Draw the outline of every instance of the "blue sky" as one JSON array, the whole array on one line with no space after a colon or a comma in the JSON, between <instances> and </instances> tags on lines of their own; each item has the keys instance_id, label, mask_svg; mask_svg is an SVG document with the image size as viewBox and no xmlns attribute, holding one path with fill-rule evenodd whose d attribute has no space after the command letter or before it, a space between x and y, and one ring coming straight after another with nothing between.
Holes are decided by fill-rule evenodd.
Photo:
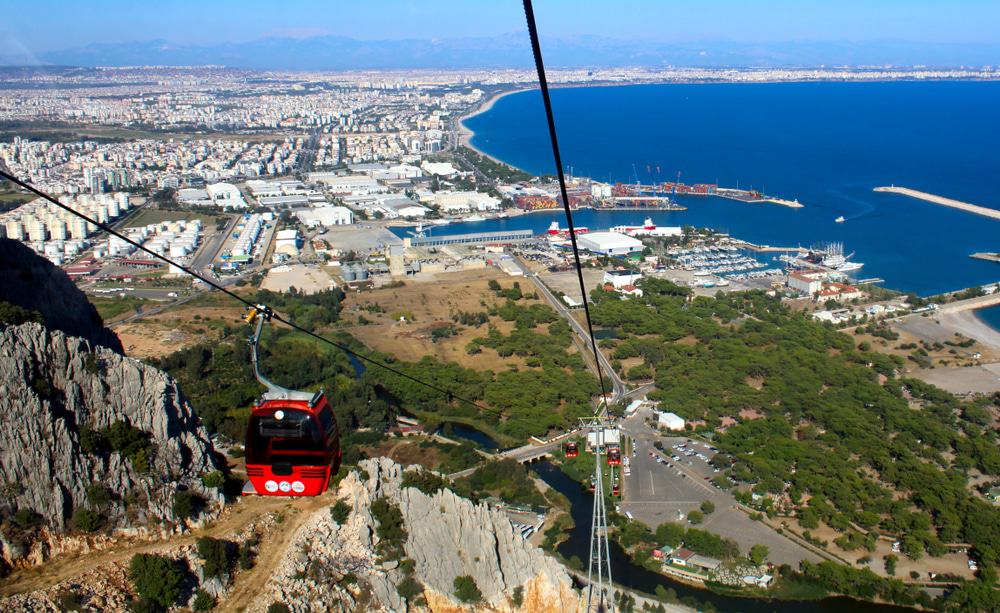
<instances>
[{"instance_id":1,"label":"blue sky","mask_svg":"<svg viewBox=\"0 0 1000 613\"><path fill-rule=\"evenodd\" d=\"M79 46L96 42L123 42L162 39L186 45L246 41L268 36L342 35L360 39L439 38L494 35L524 31L521 2L514 0L289 0L171 0L152 2L129 0L0 0L0 6L6 5L4 24L0 24L0 47L21 47L35 52ZM536 12L543 35L591 34L615 38L638 38L662 41L719 41L764 42L822 40L900 40L933 42L1000 43L1000 0L536 0Z\"/></svg>"}]
</instances>

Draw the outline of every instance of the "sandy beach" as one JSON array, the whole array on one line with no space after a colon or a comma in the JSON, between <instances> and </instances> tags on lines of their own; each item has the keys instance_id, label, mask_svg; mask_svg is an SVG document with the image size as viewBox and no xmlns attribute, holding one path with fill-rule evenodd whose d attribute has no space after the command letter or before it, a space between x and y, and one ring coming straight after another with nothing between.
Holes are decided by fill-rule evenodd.
<instances>
[{"instance_id":1,"label":"sandy beach","mask_svg":"<svg viewBox=\"0 0 1000 613\"><path fill-rule=\"evenodd\" d=\"M943 314L937 317L941 324L947 328L974 339L1000 352L1000 331L994 329L975 315L975 311L968 310L959 312Z\"/></svg>"},{"instance_id":2,"label":"sandy beach","mask_svg":"<svg viewBox=\"0 0 1000 613\"><path fill-rule=\"evenodd\" d=\"M465 121L480 114L487 112L501 99L512 94L528 91L535 88L521 88L511 90L503 91L491 97L467 114L458 119L459 144L475 151L481 155L501 164L507 163L494 157L474 146L471 142L474 132L465 126Z\"/></svg>"}]
</instances>

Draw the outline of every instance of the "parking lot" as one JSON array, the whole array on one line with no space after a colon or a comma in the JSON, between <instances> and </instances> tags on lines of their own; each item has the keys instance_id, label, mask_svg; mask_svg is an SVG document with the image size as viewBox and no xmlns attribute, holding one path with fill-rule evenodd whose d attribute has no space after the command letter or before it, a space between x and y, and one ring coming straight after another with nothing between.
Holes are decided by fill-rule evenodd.
<instances>
[{"instance_id":1,"label":"parking lot","mask_svg":"<svg viewBox=\"0 0 1000 613\"><path fill-rule=\"evenodd\" d=\"M644 422L644 410L624 421L623 430L634 438L634 451L629 456L630 475L625 476L621 509L653 529L663 522L683 522L687 526L706 530L734 540L745 553L755 544L765 544L770 550L770 562L797 565L800 560L821 561L819 556L777 533L762 523L752 520L745 512L738 509L732 496L711 484L710 479L718 474L709 462L714 454L704 443L691 441L685 437L662 436ZM696 526L687 523L686 514L698 508L704 500L710 500L715 506L715 512L706 515L703 522ZM662 444L665 452L660 452L653 446L659 440ZM673 449L679 445L684 445L683 449Z\"/></svg>"}]
</instances>

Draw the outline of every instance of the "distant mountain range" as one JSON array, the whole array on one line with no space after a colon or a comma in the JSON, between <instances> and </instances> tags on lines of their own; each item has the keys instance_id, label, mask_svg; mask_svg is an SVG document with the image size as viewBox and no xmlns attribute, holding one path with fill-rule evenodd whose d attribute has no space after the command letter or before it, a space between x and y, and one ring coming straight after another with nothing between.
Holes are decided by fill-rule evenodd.
<instances>
[{"instance_id":1,"label":"distant mountain range","mask_svg":"<svg viewBox=\"0 0 1000 613\"><path fill-rule=\"evenodd\" d=\"M96 43L77 48L33 54L0 51L0 65L136 66L141 65L223 65L244 69L277 70L413 69L524 68L532 66L532 58L526 32L493 37L428 40L361 40L340 36L320 36L305 38L270 37L248 42L201 45L174 44L164 40L121 43ZM542 38L546 64L552 67L669 66L708 67L773 67L864 66L878 65L946 67L1000 65L1000 44L922 43L899 41L837 41L758 43L731 42L671 43L637 40L620 40L584 35L579 36Z\"/></svg>"}]
</instances>

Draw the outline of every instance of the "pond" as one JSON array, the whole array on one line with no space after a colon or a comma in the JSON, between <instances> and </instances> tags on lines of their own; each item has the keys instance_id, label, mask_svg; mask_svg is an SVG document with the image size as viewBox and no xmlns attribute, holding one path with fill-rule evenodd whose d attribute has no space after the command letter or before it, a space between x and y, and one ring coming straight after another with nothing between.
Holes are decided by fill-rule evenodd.
<instances>
[{"instance_id":1,"label":"pond","mask_svg":"<svg viewBox=\"0 0 1000 613\"><path fill-rule=\"evenodd\" d=\"M487 451L493 452L500 450L499 444L491 437L487 434L471 426L460 423L446 421L442 423L435 433L453 439L463 439L472 442Z\"/></svg>"}]
</instances>

